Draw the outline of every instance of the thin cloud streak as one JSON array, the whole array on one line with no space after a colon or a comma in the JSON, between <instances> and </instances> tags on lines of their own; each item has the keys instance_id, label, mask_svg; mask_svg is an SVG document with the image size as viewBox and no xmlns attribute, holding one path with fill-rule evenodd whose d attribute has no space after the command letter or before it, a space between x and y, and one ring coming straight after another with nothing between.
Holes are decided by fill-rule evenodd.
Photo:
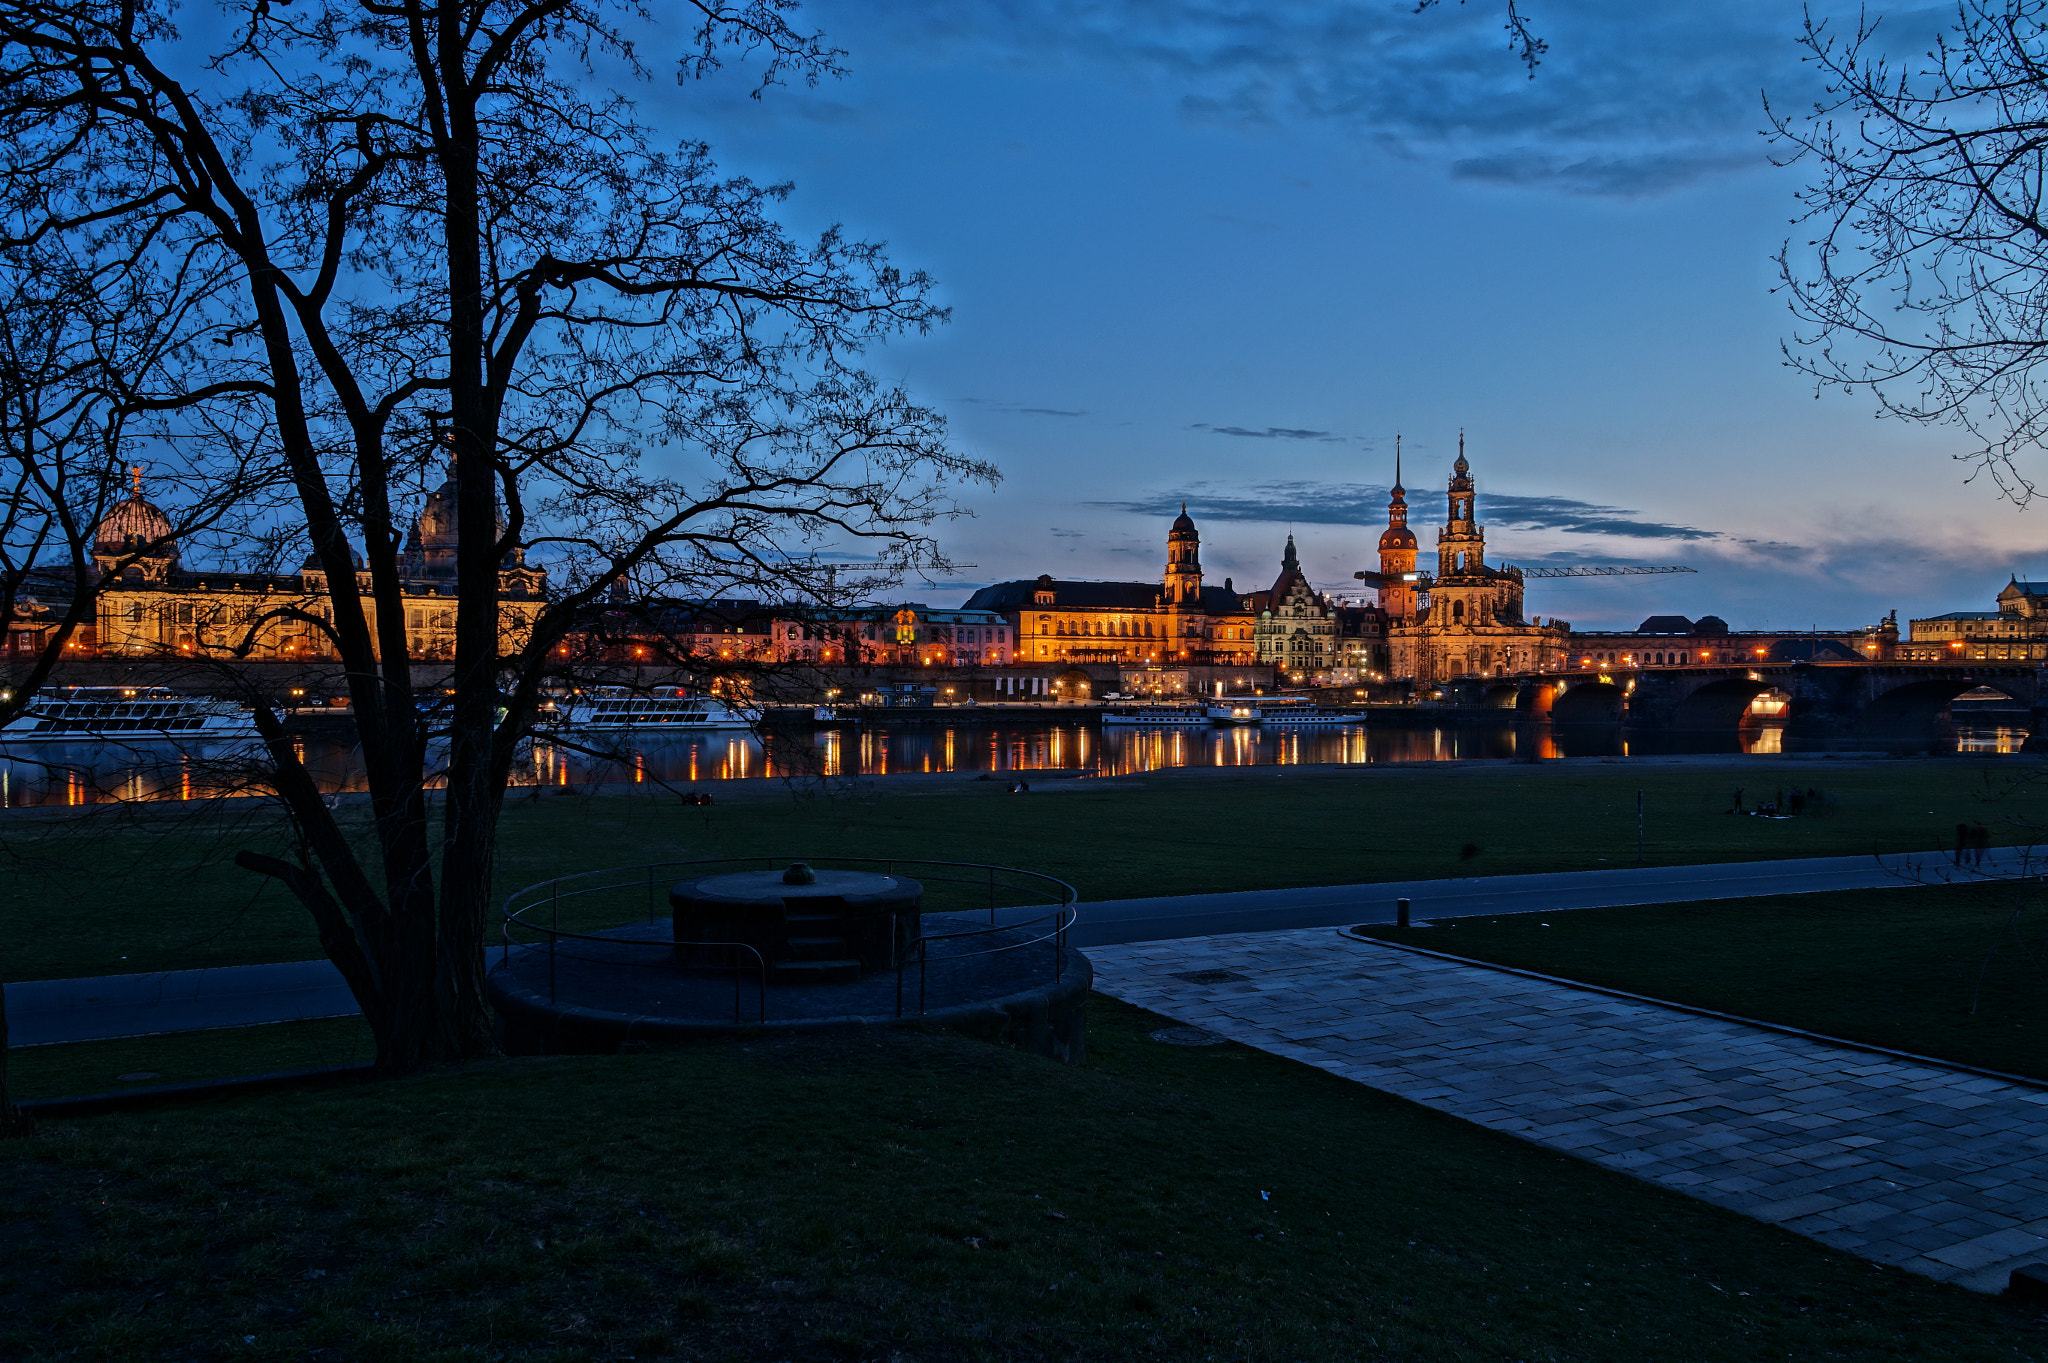
<instances>
[{"instance_id":1,"label":"thin cloud streak","mask_svg":"<svg viewBox=\"0 0 2048 1363\"><path fill-rule=\"evenodd\" d=\"M1231 492L1216 492L1211 484L1196 484L1182 491L1144 500L1095 502L1091 504L1107 510L1150 516L1173 515L1184 500L1198 519L1368 527L1385 523L1388 491L1382 486L1312 482L1273 482ZM1481 497L1480 517L1495 529L1544 530L1651 540L1708 541L1724 538L1720 532L1643 518L1635 511L1553 496L1521 496L1492 493ZM1412 509L1411 519L1424 519Z\"/></svg>"}]
</instances>

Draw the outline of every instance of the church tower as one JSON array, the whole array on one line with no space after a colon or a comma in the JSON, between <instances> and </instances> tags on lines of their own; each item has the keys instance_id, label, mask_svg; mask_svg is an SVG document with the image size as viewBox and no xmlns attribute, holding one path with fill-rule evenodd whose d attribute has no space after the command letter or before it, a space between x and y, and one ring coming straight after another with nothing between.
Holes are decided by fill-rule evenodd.
<instances>
[{"instance_id":1,"label":"church tower","mask_svg":"<svg viewBox=\"0 0 2048 1363\"><path fill-rule=\"evenodd\" d=\"M1202 594L1202 578L1199 560L1199 537L1195 524L1188 515L1184 502L1181 514L1173 523L1168 536L1168 557L1163 580L1163 599L1166 606L1189 610L1200 610Z\"/></svg>"},{"instance_id":2,"label":"church tower","mask_svg":"<svg viewBox=\"0 0 2048 1363\"><path fill-rule=\"evenodd\" d=\"M1474 512L1474 487L1464 449L1464 433L1460 431L1459 452L1448 487L1448 521L1439 532L1439 570L1436 577L1439 582L1463 576L1485 577L1483 529L1476 523Z\"/></svg>"},{"instance_id":3,"label":"church tower","mask_svg":"<svg viewBox=\"0 0 2048 1363\"><path fill-rule=\"evenodd\" d=\"M1403 622L1414 618L1416 585L1407 578L1416 571L1417 539L1407 525L1408 512L1401 475L1401 438L1398 434L1396 473L1388 505L1388 527L1379 540L1380 572L1385 580L1378 590L1378 603L1391 622Z\"/></svg>"}]
</instances>

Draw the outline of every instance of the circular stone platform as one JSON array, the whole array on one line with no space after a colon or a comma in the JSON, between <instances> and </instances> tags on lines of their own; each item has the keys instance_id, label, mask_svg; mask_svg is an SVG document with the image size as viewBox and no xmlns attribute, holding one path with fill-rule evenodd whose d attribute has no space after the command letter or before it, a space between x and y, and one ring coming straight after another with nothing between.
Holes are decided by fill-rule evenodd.
<instances>
[{"instance_id":1,"label":"circular stone platform","mask_svg":"<svg viewBox=\"0 0 2048 1363\"><path fill-rule=\"evenodd\" d=\"M577 938L494 953L487 987L502 1024L502 1043L513 1054L614 1052L633 1043L668 1043L748 1032L890 1026L935 1026L986 1036L1077 1064L1085 1057L1085 1004L1093 969L1081 951L1054 947L1046 920L990 931L987 914L917 913L894 888L883 888L878 923L909 923L910 938L888 933L892 959L871 968L867 953L825 959L862 961L860 973L836 977L777 969L773 957L734 970L730 947L710 958L692 951L715 939L699 934L693 914L705 898L731 905L750 902L785 928L784 943L803 939L780 916L800 917L805 899L857 901L856 887L826 878L852 874L918 891L917 882L865 873L818 871L818 886L714 885L714 881L767 880L768 873L707 877L675 886L676 921L637 924ZM933 940L922 972L914 959L899 969L904 947L918 932ZM704 894L758 888L758 901ZM976 933L949 944L945 933ZM679 943L675 924L690 920Z\"/></svg>"}]
</instances>

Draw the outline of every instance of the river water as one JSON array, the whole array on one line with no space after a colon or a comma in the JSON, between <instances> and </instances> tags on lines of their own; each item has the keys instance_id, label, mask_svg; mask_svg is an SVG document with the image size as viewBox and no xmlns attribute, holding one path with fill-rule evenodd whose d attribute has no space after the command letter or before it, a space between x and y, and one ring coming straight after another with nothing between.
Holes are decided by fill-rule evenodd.
<instances>
[{"instance_id":1,"label":"river water","mask_svg":"<svg viewBox=\"0 0 2048 1363\"><path fill-rule=\"evenodd\" d=\"M720 731L636 741L609 736L588 741L588 752L536 742L515 767L512 781L520 786L629 782L685 789L712 780L882 776L906 773L1019 773L1076 769L1114 775L1190 766L1224 767L1395 763L1605 756L1658 756L1681 752L1773 754L1792 751L1779 727L1746 727L1738 732L1632 738L1618 726L1551 726L1546 724L1364 725L1323 728L1098 727L1080 722L803 729L762 738L745 731ZM195 749L149 744L19 745L0 749L0 807L194 799L261 792L262 774L247 745ZM365 788L360 755L340 740L307 737L299 747L323 791L345 792ZM2022 728L1954 729L1944 746L1951 752L1992 756L2017 753L2027 734Z\"/></svg>"}]
</instances>

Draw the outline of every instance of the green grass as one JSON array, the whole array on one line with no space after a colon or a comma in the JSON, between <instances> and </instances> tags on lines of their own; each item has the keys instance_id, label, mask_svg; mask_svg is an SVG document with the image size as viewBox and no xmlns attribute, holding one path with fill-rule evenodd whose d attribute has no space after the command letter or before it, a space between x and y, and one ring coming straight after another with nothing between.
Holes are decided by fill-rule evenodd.
<instances>
[{"instance_id":1,"label":"green grass","mask_svg":"<svg viewBox=\"0 0 2048 1363\"><path fill-rule=\"evenodd\" d=\"M1097 998L1085 1068L948 1036L901 1034L742 1042L634 1056L501 1062L375 1086L281 1094L57 1123L0 1150L0 1355L27 1363L56 1358L960 1360L1117 1359L1738 1360L2024 1360L2048 1351L2042 1318L1826 1250L1803 1239L1245 1047L1173 1048L1147 1038L1164 1020Z\"/></svg>"},{"instance_id":2,"label":"green grass","mask_svg":"<svg viewBox=\"0 0 2048 1363\"><path fill-rule=\"evenodd\" d=\"M1363 932L1436 950L2007 1072L2048 1078L2048 910L2040 884L1991 884L1826 893L1451 920L1425 928L1365 927Z\"/></svg>"},{"instance_id":3,"label":"green grass","mask_svg":"<svg viewBox=\"0 0 2048 1363\"><path fill-rule=\"evenodd\" d=\"M93 1094L197 1081L371 1062L375 1057L374 1042L366 1022L358 1016L132 1038L11 1049L7 1058L12 1097L19 1101Z\"/></svg>"},{"instance_id":4,"label":"green grass","mask_svg":"<svg viewBox=\"0 0 2048 1363\"><path fill-rule=\"evenodd\" d=\"M792 799L777 782L754 783L704 810L654 796L513 798L507 807L498 873L503 889L576 870L677 858L726 855L858 855L992 861L1047 872L1075 883L1086 899L1622 866L1636 860L1636 791L1647 793L1646 862L1666 864L1934 848L1962 820L1986 820L2000 842L2028 840L2022 824L2048 824L2048 788L2014 780L2040 771L2034 762L1661 762L1383 767L1331 771L1241 770L1040 783L1030 796L1006 796L1000 783L962 779L870 787L838 798ZM306 958L319 954L307 917L277 886L228 864L238 847L279 850L284 835L274 816L247 810L224 816L159 806L77 824L40 818L0 818L0 858L13 890L0 910L0 979L38 979ZM1725 815L1737 784L1751 802L1792 781L1825 789L1829 801L1801 820L1771 821Z\"/></svg>"}]
</instances>

